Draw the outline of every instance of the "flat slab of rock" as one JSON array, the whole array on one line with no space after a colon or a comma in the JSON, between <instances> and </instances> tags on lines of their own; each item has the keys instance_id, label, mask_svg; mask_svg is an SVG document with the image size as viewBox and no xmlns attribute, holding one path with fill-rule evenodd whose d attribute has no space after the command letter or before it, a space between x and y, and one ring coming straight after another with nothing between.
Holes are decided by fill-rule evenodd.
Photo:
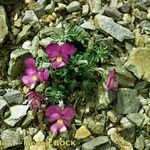
<instances>
[{"instance_id":1,"label":"flat slab of rock","mask_svg":"<svg viewBox=\"0 0 150 150\"><path fill-rule=\"evenodd\" d=\"M20 91L16 90L8 90L10 91L6 91L8 92L3 96L9 105L14 104L21 104L23 101L23 95Z\"/></svg>"},{"instance_id":2,"label":"flat slab of rock","mask_svg":"<svg viewBox=\"0 0 150 150\"><path fill-rule=\"evenodd\" d=\"M0 136L1 138L1 140L3 148L6 148L16 146L21 145L23 141L22 139L22 135L18 132L14 130L10 129L7 129L3 131Z\"/></svg>"},{"instance_id":3,"label":"flat slab of rock","mask_svg":"<svg viewBox=\"0 0 150 150\"><path fill-rule=\"evenodd\" d=\"M144 48L136 48L131 51L127 62L126 61L125 66L129 71L133 72L133 73L136 77L140 79L142 78L148 81L149 83L150 81L150 48L146 47Z\"/></svg>"},{"instance_id":4,"label":"flat slab of rock","mask_svg":"<svg viewBox=\"0 0 150 150\"><path fill-rule=\"evenodd\" d=\"M127 114L134 113L138 112L138 111L140 108L140 103L137 90L133 89L122 88L118 90L118 96L117 100L116 111L120 114Z\"/></svg>"},{"instance_id":5,"label":"flat slab of rock","mask_svg":"<svg viewBox=\"0 0 150 150\"><path fill-rule=\"evenodd\" d=\"M125 40L126 39L132 39L134 38L134 34L128 29L114 22L114 20L112 18L108 17L98 14L95 17L95 23L98 28L103 31L107 33L108 34L109 34L116 39L121 42Z\"/></svg>"},{"instance_id":6,"label":"flat slab of rock","mask_svg":"<svg viewBox=\"0 0 150 150\"><path fill-rule=\"evenodd\" d=\"M15 124L19 122L27 113L27 111L29 107L30 106L22 105L18 105L10 107L10 110L11 114L9 118L5 119L4 122L8 125L12 127L16 125Z\"/></svg>"},{"instance_id":7,"label":"flat slab of rock","mask_svg":"<svg viewBox=\"0 0 150 150\"><path fill-rule=\"evenodd\" d=\"M109 142L109 138L106 136L100 136L95 138L94 138L91 140L87 142L82 145L82 150L93 150L98 146L105 144L105 143Z\"/></svg>"},{"instance_id":8,"label":"flat slab of rock","mask_svg":"<svg viewBox=\"0 0 150 150\"><path fill-rule=\"evenodd\" d=\"M8 27L6 21L6 13L4 8L2 7L4 6L0 6L0 46L2 44L5 38L8 33Z\"/></svg>"}]
</instances>

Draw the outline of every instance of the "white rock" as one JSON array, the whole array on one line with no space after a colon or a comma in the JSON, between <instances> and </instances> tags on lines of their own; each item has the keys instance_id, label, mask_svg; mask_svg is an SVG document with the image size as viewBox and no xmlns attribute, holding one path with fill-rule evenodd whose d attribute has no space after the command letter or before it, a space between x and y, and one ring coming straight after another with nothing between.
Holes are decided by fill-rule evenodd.
<instances>
[{"instance_id":1,"label":"white rock","mask_svg":"<svg viewBox=\"0 0 150 150\"><path fill-rule=\"evenodd\" d=\"M44 141L45 137L44 133L40 130L36 135L35 134L33 138L35 142L40 142Z\"/></svg>"},{"instance_id":2,"label":"white rock","mask_svg":"<svg viewBox=\"0 0 150 150\"><path fill-rule=\"evenodd\" d=\"M27 113L27 111L29 107L30 106L22 105L17 105L10 107L10 111L11 113L10 117L4 120L5 123L12 127L16 125L15 124L19 122Z\"/></svg>"},{"instance_id":3,"label":"white rock","mask_svg":"<svg viewBox=\"0 0 150 150\"><path fill-rule=\"evenodd\" d=\"M90 21L85 21L84 23L80 25L82 28L91 30L95 30L96 28L94 24L94 21L92 20L88 20Z\"/></svg>"},{"instance_id":4,"label":"white rock","mask_svg":"<svg viewBox=\"0 0 150 150\"><path fill-rule=\"evenodd\" d=\"M28 40L26 41L22 44L22 48L25 49L30 50L31 48L32 42Z\"/></svg>"},{"instance_id":5,"label":"white rock","mask_svg":"<svg viewBox=\"0 0 150 150\"><path fill-rule=\"evenodd\" d=\"M129 128L133 126L133 124L125 117L123 118L122 118L120 122L123 128Z\"/></svg>"},{"instance_id":6,"label":"white rock","mask_svg":"<svg viewBox=\"0 0 150 150\"><path fill-rule=\"evenodd\" d=\"M107 135L109 135L109 136L114 133L117 133L117 129L115 128L111 128L107 131Z\"/></svg>"},{"instance_id":7,"label":"white rock","mask_svg":"<svg viewBox=\"0 0 150 150\"><path fill-rule=\"evenodd\" d=\"M85 5L83 5L82 8L82 13L84 16L88 14L89 12L89 5L87 4Z\"/></svg>"}]
</instances>

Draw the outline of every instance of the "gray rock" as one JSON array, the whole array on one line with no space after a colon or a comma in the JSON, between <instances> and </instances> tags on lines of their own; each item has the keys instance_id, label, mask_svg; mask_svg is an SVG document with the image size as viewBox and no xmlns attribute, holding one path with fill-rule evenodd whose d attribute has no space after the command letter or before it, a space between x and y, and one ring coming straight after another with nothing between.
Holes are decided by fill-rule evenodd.
<instances>
[{"instance_id":1,"label":"gray rock","mask_svg":"<svg viewBox=\"0 0 150 150\"><path fill-rule=\"evenodd\" d=\"M137 136L134 146L137 150L144 150L145 144L144 140L144 136L142 134L138 137Z\"/></svg>"},{"instance_id":2,"label":"gray rock","mask_svg":"<svg viewBox=\"0 0 150 150\"><path fill-rule=\"evenodd\" d=\"M1 138L1 142L4 144L2 144L4 149L15 146L21 145L23 143L22 136L19 132L16 131L18 130L9 129L7 129L3 131L0 136Z\"/></svg>"},{"instance_id":3,"label":"gray rock","mask_svg":"<svg viewBox=\"0 0 150 150\"><path fill-rule=\"evenodd\" d=\"M88 0L88 1L90 8L91 12L94 13L99 13L101 9L101 0Z\"/></svg>"},{"instance_id":4,"label":"gray rock","mask_svg":"<svg viewBox=\"0 0 150 150\"><path fill-rule=\"evenodd\" d=\"M140 108L140 102L138 97L138 93L137 90L133 89L122 88L118 90L118 96L117 100L116 109L119 114L126 114L138 112L138 111Z\"/></svg>"},{"instance_id":5,"label":"gray rock","mask_svg":"<svg viewBox=\"0 0 150 150\"><path fill-rule=\"evenodd\" d=\"M8 27L6 21L6 13L4 8L2 7L4 6L0 6L0 47L4 41L5 38L8 33Z\"/></svg>"},{"instance_id":6,"label":"gray rock","mask_svg":"<svg viewBox=\"0 0 150 150\"><path fill-rule=\"evenodd\" d=\"M121 85L123 87L133 87L135 84L136 79L135 76L131 75L133 74L129 72L126 68L122 66L120 69L120 67L116 67L115 69L117 73L117 80L120 86Z\"/></svg>"},{"instance_id":7,"label":"gray rock","mask_svg":"<svg viewBox=\"0 0 150 150\"><path fill-rule=\"evenodd\" d=\"M32 110L29 110L27 114L27 116L25 120L24 121L21 126L24 128L26 128L34 119L34 115Z\"/></svg>"},{"instance_id":8,"label":"gray rock","mask_svg":"<svg viewBox=\"0 0 150 150\"><path fill-rule=\"evenodd\" d=\"M130 113L132 114L128 114L127 117L127 118L137 125L138 126L140 127L142 124L145 118L143 114L137 113Z\"/></svg>"},{"instance_id":9,"label":"gray rock","mask_svg":"<svg viewBox=\"0 0 150 150\"><path fill-rule=\"evenodd\" d=\"M8 75L15 79L18 77L20 77L21 74L22 76L23 70L23 61L26 57L30 55L29 51L27 50L22 49L18 49L13 51L12 52L10 56L10 58L11 58L9 62Z\"/></svg>"},{"instance_id":10,"label":"gray rock","mask_svg":"<svg viewBox=\"0 0 150 150\"><path fill-rule=\"evenodd\" d=\"M144 31L150 31L150 21L146 20L142 21L139 25L138 23L137 27L141 27Z\"/></svg>"},{"instance_id":11,"label":"gray rock","mask_svg":"<svg viewBox=\"0 0 150 150\"><path fill-rule=\"evenodd\" d=\"M23 18L23 22L26 23L28 23L38 21L38 19L36 15L33 10L26 10L25 14Z\"/></svg>"},{"instance_id":12,"label":"gray rock","mask_svg":"<svg viewBox=\"0 0 150 150\"><path fill-rule=\"evenodd\" d=\"M97 94L97 98L95 99L95 103L96 107L98 110L107 108L108 105L115 100L116 100L117 96L116 92L109 92L105 91L103 87L101 86L99 86Z\"/></svg>"},{"instance_id":13,"label":"gray rock","mask_svg":"<svg viewBox=\"0 0 150 150\"><path fill-rule=\"evenodd\" d=\"M109 142L109 140L107 136L100 136L95 138L94 138L86 143L85 142L82 146L82 150L93 150L98 146L102 145L108 142Z\"/></svg>"},{"instance_id":14,"label":"gray rock","mask_svg":"<svg viewBox=\"0 0 150 150\"><path fill-rule=\"evenodd\" d=\"M89 5L87 4L85 5L83 5L82 8L82 13L85 17L89 12Z\"/></svg>"},{"instance_id":15,"label":"gray rock","mask_svg":"<svg viewBox=\"0 0 150 150\"><path fill-rule=\"evenodd\" d=\"M133 72L133 73L136 77L140 79L142 78L148 81L149 83L150 81L150 60L149 62L150 58L150 49L147 47L143 48L136 48L131 51L127 62L124 65L129 71Z\"/></svg>"},{"instance_id":16,"label":"gray rock","mask_svg":"<svg viewBox=\"0 0 150 150\"><path fill-rule=\"evenodd\" d=\"M100 114L96 116L95 116L93 120L91 117L89 117L84 119L83 124L91 130L93 134L102 134L104 130L105 125L106 117L104 114Z\"/></svg>"},{"instance_id":17,"label":"gray rock","mask_svg":"<svg viewBox=\"0 0 150 150\"><path fill-rule=\"evenodd\" d=\"M0 113L2 113L7 106L7 102L5 100L1 95L0 98Z\"/></svg>"},{"instance_id":18,"label":"gray rock","mask_svg":"<svg viewBox=\"0 0 150 150\"><path fill-rule=\"evenodd\" d=\"M112 18L108 17L107 17L99 14L95 16L95 23L98 28L103 31L109 34L119 41L121 42L126 39L132 39L134 38L134 34L128 29L114 22L114 20Z\"/></svg>"},{"instance_id":19,"label":"gray rock","mask_svg":"<svg viewBox=\"0 0 150 150\"><path fill-rule=\"evenodd\" d=\"M125 13L129 12L131 7L131 3L128 1L124 3L121 7L122 8L120 8L123 13Z\"/></svg>"},{"instance_id":20,"label":"gray rock","mask_svg":"<svg viewBox=\"0 0 150 150\"><path fill-rule=\"evenodd\" d=\"M0 96L4 96L2 95L6 94L7 91L3 89L0 89Z\"/></svg>"},{"instance_id":21,"label":"gray rock","mask_svg":"<svg viewBox=\"0 0 150 150\"><path fill-rule=\"evenodd\" d=\"M104 13L108 14L106 15L112 18L117 21L123 20L122 19L123 14L116 9L117 8L106 7L105 6Z\"/></svg>"},{"instance_id":22,"label":"gray rock","mask_svg":"<svg viewBox=\"0 0 150 150\"><path fill-rule=\"evenodd\" d=\"M55 4L56 3L52 2L46 6L45 11L48 13L52 13L54 11L55 7Z\"/></svg>"},{"instance_id":23,"label":"gray rock","mask_svg":"<svg viewBox=\"0 0 150 150\"><path fill-rule=\"evenodd\" d=\"M23 101L23 95L20 91L16 90L8 90L6 94L4 96L5 99L9 105L16 104L21 104Z\"/></svg>"},{"instance_id":24,"label":"gray rock","mask_svg":"<svg viewBox=\"0 0 150 150\"><path fill-rule=\"evenodd\" d=\"M30 24L28 25L23 26L23 28L21 32L18 33L20 34L18 34L16 42L17 44L24 39L25 39L29 36L31 32L30 27L31 29L31 25Z\"/></svg>"},{"instance_id":25,"label":"gray rock","mask_svg":"<svg viewBox=\"0 0 150 150\"><path fill-rule=\"evenodd\" d=\"M78 1L74 1L70 3L67 7L68 8L66 8L69 13L80 10L80 3Z\"/></svg>"},{"instance_id":26,"label":"gray rock","mask_svg":"<svg viewBox=\"0 0 150 150\"><path fill-rule=\"evenodd\" d=\"M11 114L10 117L4 120L5 123L12 127L16 125L14 124L16 124L25 116L26 116L28 108L29 108L29 106L23 105L17 105L10 107Z\"/></svg>"},{"instance_id":27,"label":"gray rock","mask_svg":"<svg viewBox=\"0 0 150 150\"><path fill-rule=\"evenodd\" d=\"M114 147L109 147L111 148L107 148L106 150L118 150Z\"/></svg>"},{"instance_id":28,"label":"gray rock","mask_svg":"<svg viewBox=\"0 0 150 150\"><path fill-rule=\"evenodd\" d=\"M86 21L82 24L80 26L85 29L93 30L97 29L96 28L94 24L94 21L93 20L89 20L87 21Z\"/></svg>"}]
</instances>

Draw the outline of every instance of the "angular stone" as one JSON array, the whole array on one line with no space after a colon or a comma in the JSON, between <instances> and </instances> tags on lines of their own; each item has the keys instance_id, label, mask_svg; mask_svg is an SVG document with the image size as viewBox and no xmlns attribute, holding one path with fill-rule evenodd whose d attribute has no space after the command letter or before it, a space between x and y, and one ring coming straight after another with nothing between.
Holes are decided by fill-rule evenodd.
<instances>
[{"instance_id":1,"label":"angular stone","mask_svg":"<svg viewBox=\"0 0 150 150\"><path fill-rule=\"evenodd\" d=\"M103 87L101 86L98 87L97 98L95 99L95 103L96 107L98 110L107 108L107 106L117 98L117 93L115 92L109 92L105 91Z\"/></svg>"},{"instance_id":2,"label":"angular stone","mask_svg":"<svg viewBox=\"0 0 150 150\"><path fill-rule=\"evenodd\" d=\"M0 47L4 41L5 38L8 33L8 27L6 21L6 14L5 10L3 6L0 6Z\"/></svg>"},{"instance_id":3,"label":"angular stone","mask_svg":"<svg viewBox=\"0 0 150 150\"><path fill-rule=\"evenodd\" d=\"M22 49L18 49L13 51L12 52L10 56L10 58L11 58L9 62L8 75L10 75L12 78L17 79L15 78L20 77L20 75L22 75L24 67L23 69L23 62L26 57L30 55L29 51L27 50Z\"/></svg>"},{"instance_id":4,"label":"angular stone","mask_svg":"<svg viewBox=\"0 0 150 150\"><path fill-rule=\"evenodd\" d=\"M30 27L31 29L31 25L29 23L28 25L24 25L22 31L20 32L19 33L17 37L16 43L18 44L18 43L24 39L25 39L29 36L31 32Z\"/></svg>"},{"instance_id":5,"label":"angular stone","mask_svg":"<svg viewBox=\"0 0 150 150\"><path fill-rule=\"evenodd\" d=\"M138 126L140 127L142 124L145 118L143 114L137 113L130 113L132 114L128 114L126 117Z\"/></svg>"},{"instance_id":6,"label":"angular stone","mask_svg":"<svg viewBox=\"0 0 150 150\"><path fill-rule=\"evenodd\" d=\"M85 29L94 30L97 28L95 26L93 20L89 20L87 21L86 21L82 24L80 26Z\"/></svg>"},{"instance_id":7,"label":"angular stone","mask_svg":"<svg viewBox=\"0 0 150 150\"><path fill-rule=\"evenodd\" d=\"M75 134L75 139L79 140L82 139L89 137L91 135L90 131L86 128L87 127L83 125L78 129L77 130Z\"/></svg>"},{"instance_id":8,"label":"angular stone","mask_svg":"<svg viewBox=\"0 0 150 150\"><path fill-rule=\"evenodd\" d=\"M89 117L84 119L83 124L89 128L93 134L102 134L104 130L105 125L106 117L104 114L100 114L96 116L95 116L93 120L91 117Z\"/></svg>"},{"instance_id":9,"label":"angular stone","mask_svg":"<svg viewBox=\"0 0 150 150\"><path fill-rule=\"evenodd\" d=\"M142 134L138 137L137 136L134 146L137 150L144 150L145 144L144 140L144 136Z\"/></svg>"},{"instance_id":10,"label":"angular stone","mask_svg":"<svg viewBox=\"0 0 150 150\"><path fill-rule=\"evenodd\" d=\"M83 5L82 9L82 13L84 16L88 14L89 12L89 5L87 4L85 5Z\"/></svg>"},{"instance_id":11,"label":"angular stone","mask_svg":"<svg viewBox=\"0 0 150 150\"><path fill-rule=\"evenodd\" d=\"M27 10L26 9L25 14L22 21L25 23L28 23L38 21L38 19L36 15L33 10Z\"/></svg>"},{"instance_id":12,"label":"angular stone","mask_svg":"<svg viewBox=\"0 0 150 150\"><path fill-rule=\"evenodd\" d=\"M130 128L134 125L130 122L132 121L130 121L125 117L121 119L120 122L122 127L125 128Z\"/></svg>"},{"instance_id":13,"label":"angular stone","mask_svg":"<svg viewBox=\"0 0 150 150\"><path fill-rule=\"evenodd\" d=\"M44 133L40 130L36 135L35 134L33 138L35 142L40 142L44 141L45 137Z\"/></svg>"},{"instance_id":14,"label":"angular stone","mask_svg":"<svg viewBox=\"0 0 150 150\"><path fill-rule=\"evenodd\" d=\"M120 150L133 150L133 147L131 143L125 140L124 139L124 138L120 136L116 133L113 133L111 136L111 140L118 146Z\"/></svg>"},{"instance_id":15,"label":"angular stone","mask_svg":"<svg viewBox=\"0 0 150 150\"><path fill-rule=\"evenodd\" d=\"M20 91L16 90L8 90L6 94L3 96L9 105L14 104L21 104L23 101L23 95Z\"/></svg>"},{"instance_id":16,"label":"angular stone","mask_svg":"<svg viewBox=\"0 0 150 150\"><path fill-rule=\"evenodd\" d=\"M99 13L101 9L101 0L88 0L88 1L90 8L91 12L94 13Z\"/></svg>"},{"instance_id":17,"label":"angular stone","mask_svg":"<svg viewBox=\"0 0 150 150\"><path fill-rule=\"evenodd\" d=\"M138 93L137 90L133 89L122 88L118 90L118 96L117 100L116 109L119 114L128 114L138 112L138 111L140 108L140 102L138 97Z\"/></svg>"},{"instance_id":18,"label":"angular stone","mask_svg":"<svg viewBox=\"0 0 150 150\"><path fill-rule=\"evenodd\" d=\"M27 111L29 107L30 106L22 105L16 105L11 107L10 108L11 113L10 117L4 120L5 123L12 127L16 125L15 124L19 122L27 113Z\"/></svg>"},{"instance_id":19,"label":"angular stone","mask_svg":"<svg viewBox=\"0 0 150 150\"><path fill-rule=\"evenodd\" d=\"M123 87L133 87L135 84L136 79L134 75L133 75L124 67L118 68L116 67L115 69L117 73L117 80L120 86L121 85Z\"/></svg>"},{"instance_id":20,"label":"angular stone","mask_svg":"<svg viewBox=\"0 0 150 150\"><path fill-rule=\"evenodd\" d=\"M78 11L80 8L80 3L78 1L74 1L70 3L67 7L68 8L66 8L69 13L76 11Z\"/></svg>"},{"instance_id":21,"label":"angular stone","mask_svg":"<svg viewBox=\"0 0 150 150\"><path fill-rule=\"evenodd\" d=\"M128 29L114 22L114 20L112 18L108 17L98 14L95 17L95 23L98 28L103 31L109 34L119 41L121 42L126 39L132 39L134 38L134 34Z\"/></svg>"},{"instance_id":22,"label":"angular stone","mask_svg":"<svg viewBox=\"0 0 150 150\"><path fill-rule=\"evenodd\" d=\"M109 138L106 136L100 136L95 138L94 138L86 143L85 142L82 146L82 150L93 150L98 146L105 144L105 143L109 142Z\"/></svg>"},{"instance_id":23,"label":"angular stone","mask_svg":"<svg viewBox=\"0 0 150 150\"><path fill-rule=\"evenodd\" d=\"M22 124L23 129L24 128L28 126L34 119L34 115L32 110L29 110L26 118Z\"/></svg>"},{"instance_id":24,"label":"angular stone","mask_svg":"<svg viewBox=\"0 0 150 150\"><path fill-rule=\"evenodd\" d=\"M50 14L51 13L54 11L55 7L55 3L53 2L52 2L46 6L45 11Z\"/></svg>"},{"instance_id":25,"label":"angular stone","mask_svg":"<svg viewBox=\"0 0 150 150\"><path fill-rule=\"evenodd\" d=\"M150 81L150 49L146 47L144 48L136 48L130 52L130 54L128 60L125 64L125 66L129 71L133 72L134 75L140 79L142 78L148 81L149 83Z\"/></svg>"},{"instance_id":26,"label":"angular stone","mask_svg":"<svg viewBox=\"0 0 150 150\"><path fill-rule=\"evenodd\" d=\"M7 106L7 102L5 100L1 95L0 98L0 113L2 113Z\"/></svg>"},{"instance_id":27,"label":"angular stone","mask_svg":"<svg viewBox=\"0 0 150 150\"><path fill-rule=\"evenodd\" d=\"M2 142L5 149L11 147L21 145L23 143L22 139L22 135L18 132L16 131L18 130L9 129L7 129L3 131L0 136L1 138L1 142Z\"/></svg>"}]
</instances>

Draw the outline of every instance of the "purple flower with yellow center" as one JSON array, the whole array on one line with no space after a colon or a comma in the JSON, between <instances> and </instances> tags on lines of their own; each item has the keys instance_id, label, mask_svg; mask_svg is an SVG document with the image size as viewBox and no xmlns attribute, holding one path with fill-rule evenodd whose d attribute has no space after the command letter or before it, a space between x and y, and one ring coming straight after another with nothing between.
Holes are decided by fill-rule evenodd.
<instances>
[{"instance_id":1,"label":"purple flower with yellow center","mask_svg":"<svg viewBox=\"0 0 150 150\"><path fill-rule=\"evenodd\" d=\"M105 83L104 84L104 88L108 91L114 91L118 90L118 83L116 79L116 73L115 69L114 69L110 71L108 75L108 77Z\"/></svg>"},{"instance_id":2,"label":"purple flower with yellow center","mask_svg":"<svg viewBox=\"0 0 150 150\"><path fill-rule=\"evenodd\" d=\"M22 78L23 83L29 87L31 89L33 89L35 86L37 82L42 82L42 83L46 81L48 79L49 75L49 73L47 69L43 70L40 70L36 68L36 63L34 59L32 58L27 58L24 63L25 69L25 74Z\"/></svg>"},{"instance_id":3,"label":"purple flower with yellow center","mask_svg":"<svg viewBox=\"0 0 150 150\"><path fill-rule=\"evenodd\" d=\"M28 105L29 105L31 109L39 109L41 105L41 103L45 101L45 99L41 93L33 91L29 92L26 96L28 96Z\"/></svg>"},{"instance_id":4,"label":"purple flower with yellow center","mask_svg":"<svg viewBox=\"0 0 150 150\"><path fill-rule=\"evenodd\" d=\"M64 66L68 63L70 56L71 56L76 52L76 48L70 43L66 43L62 45L56 44L57 43L53 43L49 44L45 50L46 53L48 54L49 58L52 62L52 68L56 68L54 69L59 68Z\"/></svg>"},{"instance_id":5,"label":"purple flower with yellow center","mask_svg":"<svg viewBox=\"0 0 150 150\"><path fill-rule=\"evenodd\" d=\"M48 118L50 121L50 122L54 123L50 128L51 131L55 134L57 134L59 132L63 132L67 131L67 128L70 127L71 122L72 118L76 115L76 112L74 108L69 106L66 107L62 109L59 106L55 105L51 105L53 106L49 106L46 110L45 114Z\"/></svg>"}]
</instances>

